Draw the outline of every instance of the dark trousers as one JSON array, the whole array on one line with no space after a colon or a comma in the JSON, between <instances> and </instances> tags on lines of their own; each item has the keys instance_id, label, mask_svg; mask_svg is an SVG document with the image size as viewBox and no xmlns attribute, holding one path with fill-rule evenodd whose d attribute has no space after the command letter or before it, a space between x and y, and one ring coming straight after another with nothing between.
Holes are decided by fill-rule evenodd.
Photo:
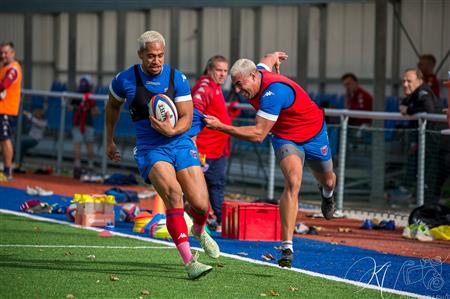
<instances>
[{"instance_id":1,"label":"dark trousers","mask_svg":"<svg viewBox=\"0 0 450 299\"><path fill-rule=\"evenodd\" d=\"M21 153L19 159L19 164L22 164L23 162L24 157L28 151L30 149L34 147L38 144L38 141L32 138L28 137L25 138L21 140Z\"/></svg>"},{"instance_id":2,"label":"dark trousers","mask_svg":"<svg viewBox=\"0 0 450 299\"><path fill-rule=\"evenodd\" d=\"M220 225L222 214L221 209L224 198L225 181L226 159L223 155L220 159L206 159L206 162L209 166L208 170L204 174L208 189L209 197L212 209L217 218L217 221Z\"/></svg>"}]
</instances>

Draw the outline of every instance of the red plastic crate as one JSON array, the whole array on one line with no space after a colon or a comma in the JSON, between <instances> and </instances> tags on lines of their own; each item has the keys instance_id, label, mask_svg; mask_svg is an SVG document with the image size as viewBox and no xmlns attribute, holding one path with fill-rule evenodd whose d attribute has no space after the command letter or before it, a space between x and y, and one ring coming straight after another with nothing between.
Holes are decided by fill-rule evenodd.
<instances>
[{"instance_id":1,"label":"red plastic crate","mask_svg":"<svg viewBox=\"0 0 450 299\"><path fill-rule=\"evenodd\" d=\"M232 202L225 201L222 205L222 237L236 239L233 227L233 217L235 209L235 207L239 205L241 203L237 202Z\"/></svg>"},{"instance_id":2,"label":"red plastic crate","mask_svg":"<svg viewBox=\"0 0 450 299\"><path fill-rule=\"evenodd\" d=\"M279 215L279 206L260 203L225 202L223 203L222 209L222 236L226 238L242 240L265 241L277 241L281 240L281 225Z\"/></svg>"}]
</instances>

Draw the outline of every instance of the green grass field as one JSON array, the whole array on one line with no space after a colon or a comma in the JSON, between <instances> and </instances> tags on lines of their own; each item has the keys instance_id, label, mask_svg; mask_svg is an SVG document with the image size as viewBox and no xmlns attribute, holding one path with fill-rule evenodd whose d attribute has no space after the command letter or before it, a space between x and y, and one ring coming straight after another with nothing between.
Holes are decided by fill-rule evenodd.
<instances>
[{"instance_id":1,"label":"green grass field","mask_svg":"<svg viewBox=\"0 0 450 299\"><path fill-rule=\"evenodd\" d=\"M201 253L200 260L205 263L214 265L214 271L197 281L188 280L177 251L172 247L163 248L160 244L115 236L111 237L99 237L95 231L84 230L63 225L36 221L11 215L0 214L0 298L232 298L288 297L305 298L382 298L379 291L359 288L351 285L310 276L300 273L223 257L216 261ZM70 245L74 247L26 247L22 246L6 247L6 245ZM124 248L89 248L80 246L112 246L147 247L146 249ZM383 293L384 297L394 298L398 295Z\"/></svg>"}]
</instances>

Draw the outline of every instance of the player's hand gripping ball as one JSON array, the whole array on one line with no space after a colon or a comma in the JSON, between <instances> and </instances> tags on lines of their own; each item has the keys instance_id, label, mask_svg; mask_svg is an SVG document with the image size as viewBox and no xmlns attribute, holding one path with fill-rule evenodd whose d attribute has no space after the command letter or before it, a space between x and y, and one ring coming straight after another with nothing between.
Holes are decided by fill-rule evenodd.
<instances>
[{"instance_id":1,"label":"player's hand gripping ball","mask_svg":"<svg viewBox=\"0 0 450 299\"><path fill-rule=\"evenodd\" d=\"M172 127L175 127L176 123L178 119L178 114L177 109L174 103L167 95L163 94L155 94L150 100L148 104L149 112L150 115L161 121L165 121L167 116L169 117Z\"/></svg>"}]
</instances>

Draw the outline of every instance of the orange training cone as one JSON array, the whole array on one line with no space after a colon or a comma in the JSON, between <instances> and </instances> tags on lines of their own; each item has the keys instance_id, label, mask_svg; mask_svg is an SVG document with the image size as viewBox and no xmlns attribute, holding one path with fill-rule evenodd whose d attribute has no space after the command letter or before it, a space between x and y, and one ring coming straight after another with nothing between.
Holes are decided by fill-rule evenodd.
<instances>
[{"instance_id":1,"label":"orange training cone","mask_svg":"<svg viewBox=\"0 0 450 299\"><path fill-rule=\"evenodd\" d=\"M159 195L160 194L156 194L154 198L153 206L153 210L152 208L153 215L160 214L165 214L166 209L163 201Z\"/></svg>"}]
</instances>

